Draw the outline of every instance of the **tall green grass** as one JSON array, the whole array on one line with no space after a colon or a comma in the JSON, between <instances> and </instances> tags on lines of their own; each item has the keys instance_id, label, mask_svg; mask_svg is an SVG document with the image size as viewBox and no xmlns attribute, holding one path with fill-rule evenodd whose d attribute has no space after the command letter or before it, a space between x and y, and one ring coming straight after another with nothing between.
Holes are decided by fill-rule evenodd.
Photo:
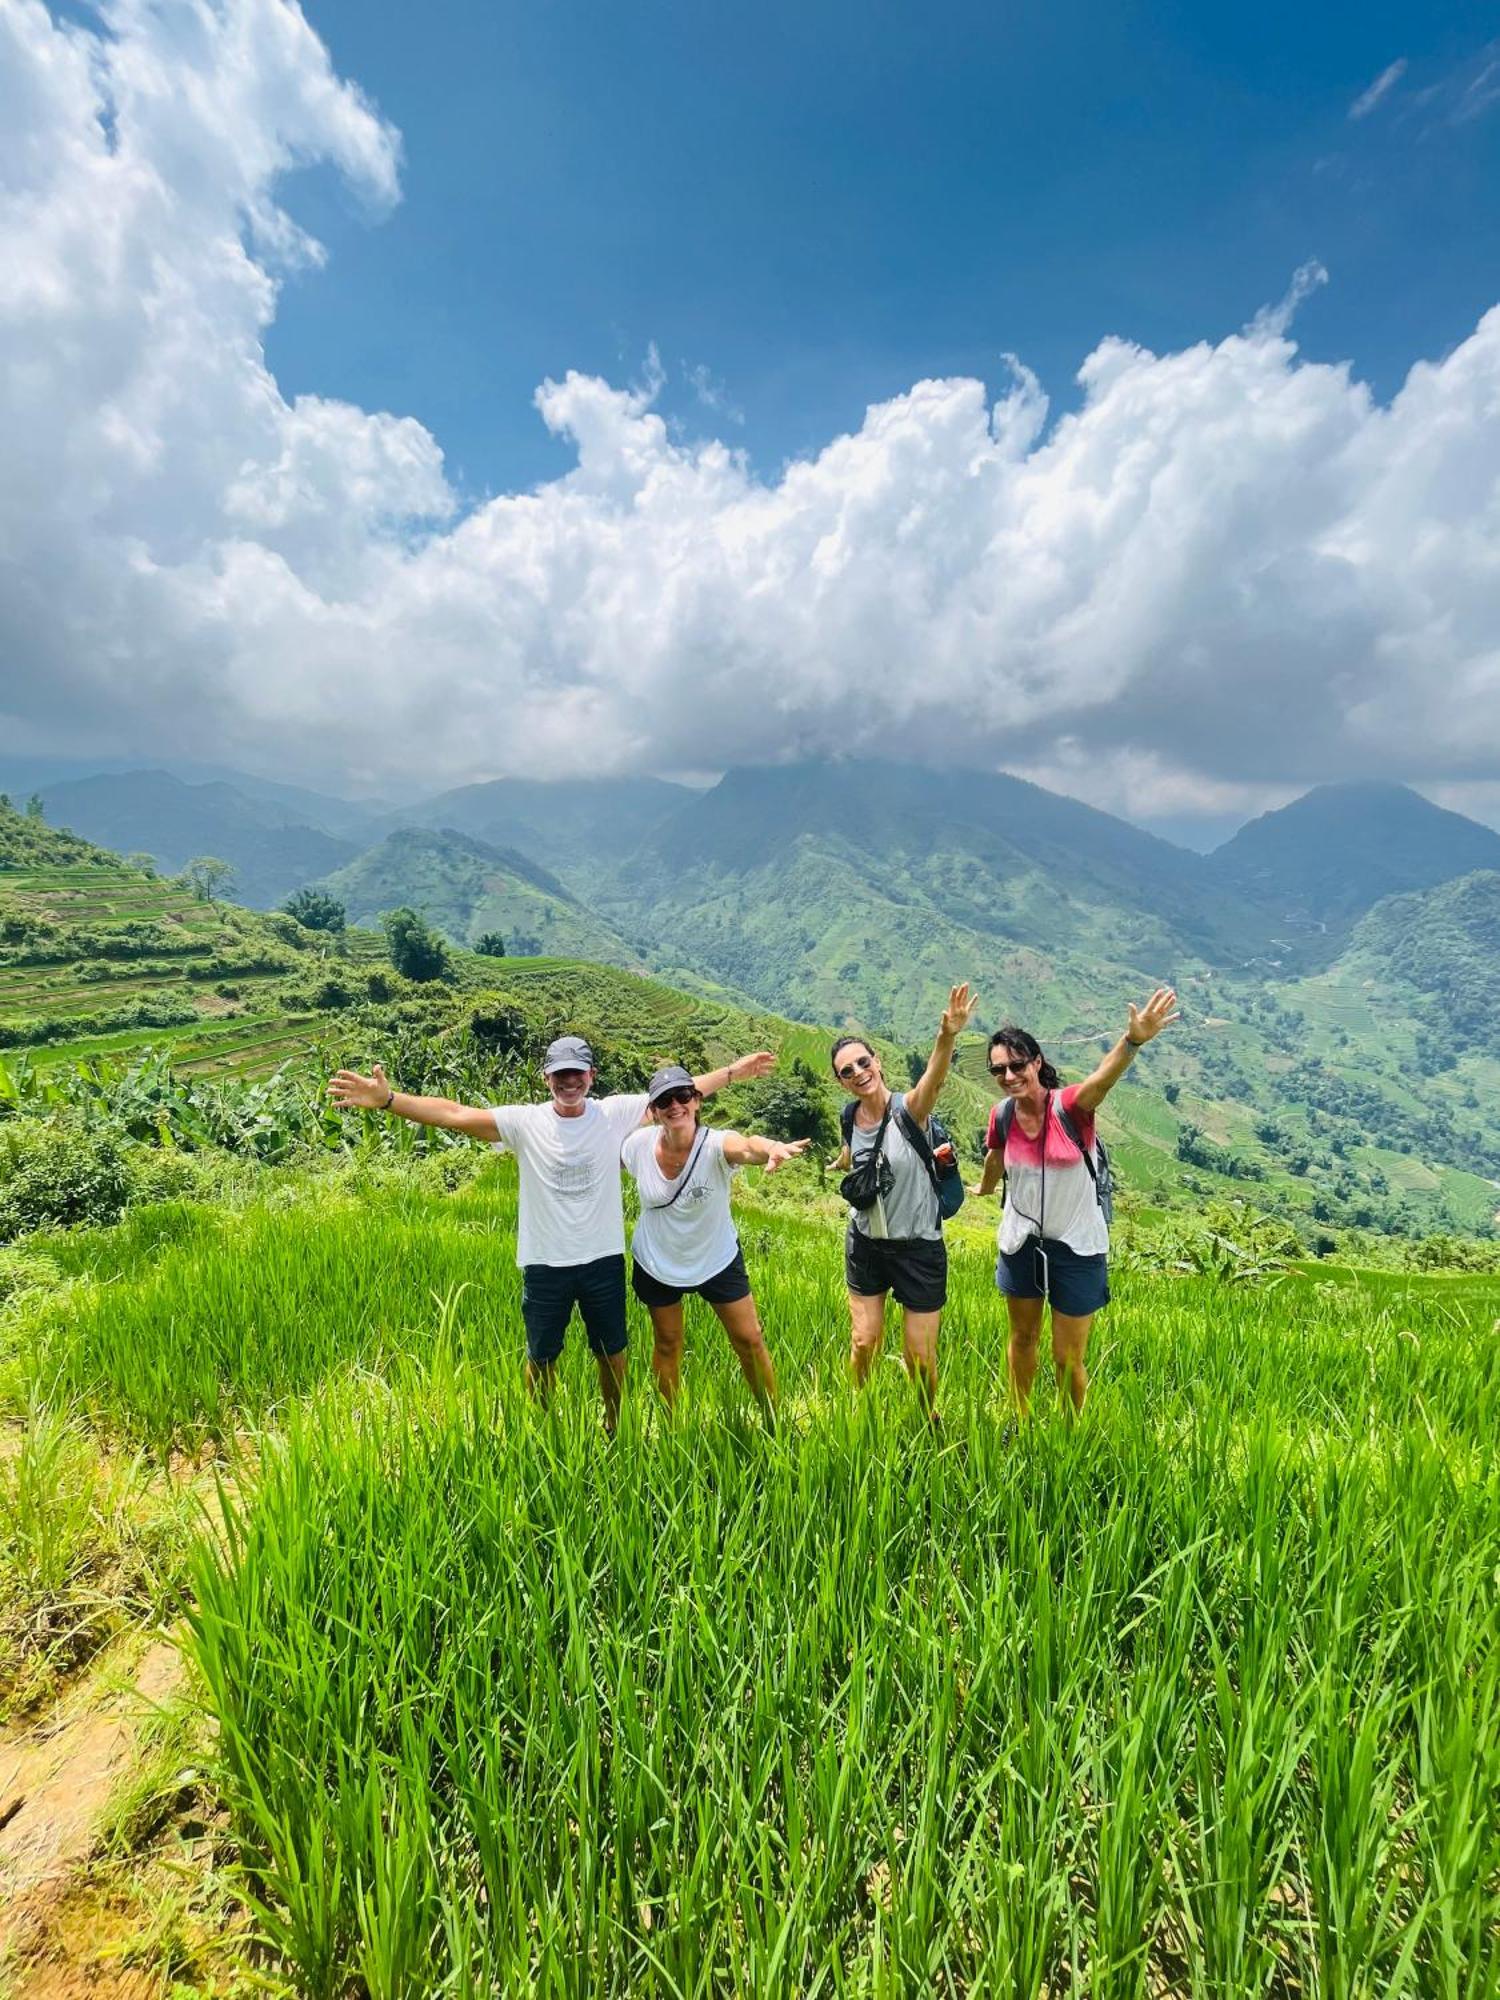
<instances>
[{"instance_id":1,"label":"tall green grass","mask_svg":"<svg viewBox=\"0 0 1500 2000\"><path fill-rule=\"evenodd\" d=\"M218 1731L220 1778L266 1935L307 1994L979 1994L1444 1996L1500 1991L1500 1491L1495 1287L1284 1285L1273 1292L1128 1273L1094 1340L1095 1393L1076 1430L1042 1397L1036 1424L1017 1435L1005 1417L1000 1311L984 1261L961 1254L943 1344L943 1430L929 1433L894 1362L857 1402L843 1382L846 1333L836 1235L746 1210L742 1234L785 1392L780 1424L759 1424L716 1324L692 1313L680 1415L666 1422L637 1368L619 1439L602 1439L590 1367L575 1344L551 1413L522 1394L507 1179L447 1194L373 1186L363 1204L313 1192L135 1247L29 1324L34 1362L111 1426L157 1440L275 1419L198 1554L192 1641Z\"/></svg>"}]
</instances>

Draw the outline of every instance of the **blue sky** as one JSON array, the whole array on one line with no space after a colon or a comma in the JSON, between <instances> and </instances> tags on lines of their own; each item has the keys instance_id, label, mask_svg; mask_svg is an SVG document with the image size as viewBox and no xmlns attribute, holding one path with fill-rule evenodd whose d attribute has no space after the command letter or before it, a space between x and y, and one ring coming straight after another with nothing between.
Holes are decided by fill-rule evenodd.
<instances>
[{"instance_id":1,"label":"blue sky","mask_svg":"<svg viewBox=\"0 0 1500 2000\"><path fill-rule=\"evenodd\" d=\"M1137 818L1209 829L1328 780L1395 779L1500 822L1500 18L1488 7L1002 8L698 4L374 5L365 0L0 0L0 727L12 754L172 758L402 796L501 775L710 775L736 763L866 754L1007 769Z\"/></svg>"},{"instance_id":2,"label":"blue sky","mask_svg":"<svg viewBox=\"0 0 1500 2000\"><path fill-rule=\"evenodd\" d=\"M446 450L450 477L468 494L512 490L561 471L572 454L545 433L529 402L538 381L572 367L621 381L639 377L654 341L666 375L659 406L691 430L715 429L767 472L858 424L865 407L929 375L972 374L999 385L1006 351L1018 353L1061 407L1082 359L1110 332L1163 352L1231 332L1280 295L1303 260L1319 258L1331 276L1295 327L1304 354L1348 361L1386 397L1417 358L1442 356L1493 301L1500 262L1500 116L1460 115L1500 21L1493 6L1087 5L927 6L768 0L753 8L643 0L631 6L433 1L419 10L367 0L313 0L306 10L341 74L355 79L404 137L401 205L375 227L328 173L305 174L287 203L330 251L328 267L289 284L266 347L284 393L309 390L420 417ZM1405 70L1366 116L1348 113L1373 80L1399 61ZM705 409L687 375L693 370L720 405Z\"/></svg>"}]
</instances>

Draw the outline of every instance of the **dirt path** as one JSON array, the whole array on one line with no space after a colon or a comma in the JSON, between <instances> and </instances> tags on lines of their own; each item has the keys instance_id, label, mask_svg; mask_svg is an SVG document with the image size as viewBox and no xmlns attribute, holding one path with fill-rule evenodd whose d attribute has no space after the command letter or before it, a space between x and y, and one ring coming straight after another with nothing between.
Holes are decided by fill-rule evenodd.
<instances>
[{"instance_id":1,"label":"dirt path","mask_svg":"<svg viewBox=\"0 0 1500 2000\"><path fill-rule=\"evenodd\" d=\"M120 1685L121 1650L111 1646L47 1716L13 1739L0 1742L0 1983L9 1977L12 1991L34 1997L86 1991L144 1998L158 1989L139 1975L121 1975L125 1983L70 1985L59 1969L17 1962L46 1948L51 1917L74 1875L89 1859L111 1791L132 1762L143 1719L151 1707L166 1700L181 1682L182 1662L175 1646L157 1638L138 1656L128 1685Z\"/></svg>"}]
</instances>

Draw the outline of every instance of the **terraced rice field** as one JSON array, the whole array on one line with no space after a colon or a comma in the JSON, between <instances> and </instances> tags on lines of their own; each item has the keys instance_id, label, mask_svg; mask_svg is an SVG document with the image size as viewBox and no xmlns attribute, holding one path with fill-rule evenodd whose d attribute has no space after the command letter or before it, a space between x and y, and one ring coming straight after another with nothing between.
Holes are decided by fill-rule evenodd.
<instances>
[{"instance_id":1,"label":"terraced rice field","mask_svg":"<svg viewBox=\"0 0 1500 2000\"><path fill-rule=\"evenodd\" d=\"M266 935L255 929L242 934L243 916L203 904L175 884L144 878L126 869L79 865L0 872L0 919L13 912L63 927L63 936L79 931L108 936L135 922L157 925L183 946L165 957L147 945L144 958L90 956L56 962L56 947L43 940L28 957L23 946L16 962L0 964L0 1032L11 1022L103 1018L147 996L191 1002L202 1018L194 1023L109 1029L37 1045L29 1057L39 1068L71 1060L128 1055L139 1047L160 1044L180 1053L184 1066L212 1075L258 1076L313 1046L316 1018L304 1012L288 1015L279 993L287 974L273 970L208 969L215 957L255 956L268 950ZM219 985L234 989L232 999L214 992Z\"/></svg>"}]
</instances>

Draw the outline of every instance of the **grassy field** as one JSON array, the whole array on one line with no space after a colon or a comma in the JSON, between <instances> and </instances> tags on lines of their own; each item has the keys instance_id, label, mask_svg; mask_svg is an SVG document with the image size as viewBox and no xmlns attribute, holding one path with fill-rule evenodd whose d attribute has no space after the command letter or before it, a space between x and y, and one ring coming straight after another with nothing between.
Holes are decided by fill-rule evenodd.
<instances>
[{"instance_id":1,"label":"grassy field","mask_svg":"<svg viewBox=\"0 0 1500 2000\"><path fill-rule=\"evenodd\" d=\"M652 1398L635 1304L633 1390L615 1443L601 1436L591 1369L575 1335L551 1413L523 1397L511 1165L456 1155L275 1176L243 1206L145 1206L115 1228L33 1239L10 1257L0 1390L13 1415L0 1469L0 1571L11 1598L9 1687L34 1686L72 1584L39 1552L64 1550L124 1631L186 1608L180 1633L209 1733L172 1747L156 1810L114 1814L115 1843L90 1884L155 1883L132 1947L147 1993L288 1990L311 1995L907 1994L1467 1997L1500 1991L1500 1412L1499 1283L1319 1268L1262 1289L1125 1271L1095 1336L1090 1408L1070 1429L1048 1393L1019 1435L1006 1418L1000 1312L978 1226L958 1241L942 1347L942 1429L928 1430L894 1356L858 1402L845 1382L846 1322L837 1224L741 1201L742 1236L784 1393L776 1428L758 1422L717 1325L690 1307L684 1405L668 1424ZM210 1496L196 1530L183 1525L184 1493Z\"/></svg>"}]
</instances>

